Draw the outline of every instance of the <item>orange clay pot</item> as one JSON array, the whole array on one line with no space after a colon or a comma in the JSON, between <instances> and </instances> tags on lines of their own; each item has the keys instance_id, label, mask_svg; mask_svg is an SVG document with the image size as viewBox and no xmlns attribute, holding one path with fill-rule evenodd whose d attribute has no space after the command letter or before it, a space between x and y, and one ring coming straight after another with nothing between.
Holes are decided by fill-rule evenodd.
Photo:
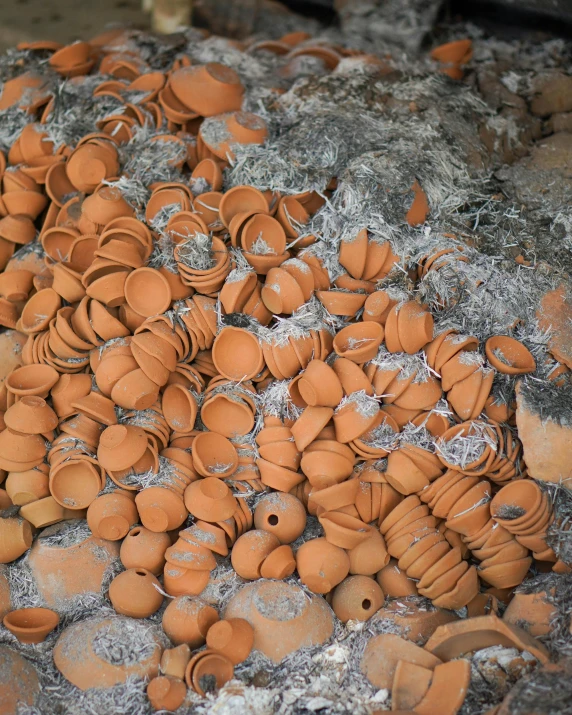
<instances>
[{"instance_id":1,"label":"orange clay pot","mask_svg":"<svg viewBox=\"0 0 572 715\"><path fill-rule=\"evenodd\" d=\"M109 597L113 606L117 613L134 618L147 618L159 609L163 601L163 597L160 591L160 584L156 577L144 568L134 568L123 572L114 578L109 587Z\"/></svg>"},{"instance_id":2,"label":"orange clay pot","mask_svg":"<svg viewBox=\"0 0 572 715\"><path fill-rule=\"evenodd\" d=\"M192 650L204 645L209 628L220 619L216 610L197 597L180 596L170 602L163 614L162 622L163 630L170 640L177 645L187 643Z\"/></svg>"},{"instance_id":3,"label":"orange clay pot","mask_svg":"<svg viewBox=\"0 0 572 715\"><path fill-rule=\"evenodd\" d=\"M24 608L11 611L4 617L3 624L12 634L16 636L21 643L30 644L35 644L43 642L47 636L56 628L60 620L58 614L51 610L46 608Z\"/></svg>"}]
</instances>

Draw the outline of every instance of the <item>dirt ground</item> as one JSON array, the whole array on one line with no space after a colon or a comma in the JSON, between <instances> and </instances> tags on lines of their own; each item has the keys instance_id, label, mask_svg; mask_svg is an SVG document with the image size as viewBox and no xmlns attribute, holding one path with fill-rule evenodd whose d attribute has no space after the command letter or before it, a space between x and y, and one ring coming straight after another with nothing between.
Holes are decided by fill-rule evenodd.
<instances>
[{"instance_id":1,"label":"dirt ground","mask_svg":"<svg viewBox=\"0 0 572 715\"><path fill-rule=\"evenodd\" d=\"M104 30L106 26L116 23L127 24L141 28L149 27L149 16L142 11L141 0L0 0L0 52L12 47L19 42L40 39L51 39L66 43L81 37L88 38Z\"/></svg>"}]
</instances>

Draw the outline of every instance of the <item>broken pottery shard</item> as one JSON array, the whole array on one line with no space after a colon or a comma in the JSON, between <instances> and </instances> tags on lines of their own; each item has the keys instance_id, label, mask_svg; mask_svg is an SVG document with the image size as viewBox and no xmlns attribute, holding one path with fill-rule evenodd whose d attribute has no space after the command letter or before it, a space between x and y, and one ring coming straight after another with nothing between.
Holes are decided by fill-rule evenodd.
<instances>
[{"instance_id":1,"label":"broken pottery shard","mask_svg":"<svg viewBox=\"0 0 572 715\"><path fill-rule=\"evenodd\" d=\"M542 644L519 627L506 623L494 615L488 615L458 621L438 627L425 646L425 649L444 661L448 661L470 652L496 645L512 647L528 651L543 663L547 661L549 656L547 649Z\"/></svg>"},{"instance_id":2,"label":"broken pottery shard","mask_svg":"<svg viewBox=\"0 0 572 715\"><path fill-rule=\"evenodd\" d=\"M371 638L366 647L361 662L361 670L371 683L377 688L391 688L395 672L400 660L432 670L442 662L439 657L394 634L382 634Z\"/></svg>"},{"instance_id":3,"label":"broken pottery shard","mask_svg":"<svg viewBox=\"0 0 572 715\"><path fill-rule=\"evenodd\" d=\"M420 715L432 715L437 712L441 715L455 715L460 709L465 699L470 682L471 668L469 661L462 659L437 665L433 673L433 677L430 687L420 703L415 706L414 711Z\"/></svg>"},{"instance_id":4,"label":"broken pottery shard","mask_svg":"<svg viewBox=\"0 0 572 715\"><path fill-rule=\"evenodd\" d=\"M566 286L562 285L555 289L545 294L541 301L537 316L539 327L543 330L549 330L549 338L548 347L555 359L572 369L572 296Z\"/></svg>"},{"instance_id":5,"label":"broken pottery shard","mask_svg":"<svg viewBox=\"0 0 572 715\"><path fill-rule=\"evenodd\" d=\"M454 612L439 608L423 608L413 603L397 600L390 602L376 613L374 619L390 620L400 629L402 637L418 644L424 644L437 627L459 619Z\"/></svg>"},{"instance_id":6,"label":"broken pottery shard","mask_svg":"<svg viewBox=\"0 0 572 715\"><path fill-rule=\"evenodd\" d=\"M572 490L572 464L570 460L570 454L572 450L572 423L568 424L556 421L547 416L540 414L540 407L535 406L533 388L519 383L517 387L517 405L516 418L519 437L522 442L524 457L530 477L542 481L560 483Z\"/></svg>"}]
</instances>

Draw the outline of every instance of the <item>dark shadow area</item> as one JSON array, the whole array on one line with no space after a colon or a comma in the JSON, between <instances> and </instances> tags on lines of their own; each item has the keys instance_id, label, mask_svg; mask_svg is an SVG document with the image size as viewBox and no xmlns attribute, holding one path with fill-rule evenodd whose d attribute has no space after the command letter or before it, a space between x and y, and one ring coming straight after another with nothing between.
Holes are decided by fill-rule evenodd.
<instances>
[{"instance_id":1,"label":"dark shadow area","mask_svg":"<svg viewBox=\"0 0 572 715\"><path fill-rule=\"evenodd\" d=\"M525 33L538 32L568 38L572 37L572 0L556 0L552 2L544 0L449 0L443 4L439 20L447 22L470 21L482 27L486 31L503 37L507 40L518 37Z\"/></svg>"}]
</instances>

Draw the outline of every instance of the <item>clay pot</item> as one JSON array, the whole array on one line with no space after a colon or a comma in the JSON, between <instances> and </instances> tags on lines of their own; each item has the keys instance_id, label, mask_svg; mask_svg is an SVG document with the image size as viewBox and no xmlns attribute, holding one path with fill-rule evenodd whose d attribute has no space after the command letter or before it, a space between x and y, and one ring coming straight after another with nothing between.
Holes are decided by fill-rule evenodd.
<instances>
[{"instance_id":1,"label":"clay pot","mask_svg":"<svg viewBox=\"0 0 572 715\"><path fill-rule=\"evenodd\" d=\"M163 579L165 591L170 595L175 597L180 596L189 596L201 594L208 584L210 580L211 571L207 570L186 569L167 563L164 570Z\"/></svg>"},{"instance_id":2,"label":"clay pot","mask_svg":"<svg viewBox=\"0 0 572 715\"><path fill-rule=\"evenodd\" d=\"M159 676L151 680L148 685L146 691L147 696L152 707L156 710L175 711L183 704L187 693L187 689L185 683L180 679L170 676Z\"/></svg>"},{"instance_id":3,"label":"clay pot","mask_svg":"<svg viewBox=\"0 0 572 715\"><path fill-rule=\"evenodd\" d=\"M39 365L35 364L17 368L7 376L5 384L8 391L19 398L27 396L37 396L45 399L58 380L59 376L55 369L47 365Z\"/></svg>"},{"instance_id":4,"label":"clay pot","mask_svg":"<svg viewBox=\"0 0 572 715\"><path fill-rule=\"evenodd\" d=\"M211 650L220 653L230 660L234 666L246 660L252 649L254 640L254 631L249 622L241 618L233 618L226 620L218 621L209 630L206 637L207 647Z\"/></svg>"},{"instance_id":5,"label":"clay pot","mask_svg":"<svg viewBox=\"0 0 572 715\"><path fill-rule=\"evenodd\" d=\"M385 543L378 530L373 527L368 533L368 537L363 541L349 551L350 565L350 573L353 574L372 576L386 566L390 559Z\"/></svg>"},{"instance_id":6,"label":"clay pot","mask_svg":"<svg viewBox=\"0 0 572 715\"><path fill-rule=\"evenodd\" d=\"M138 522L138 513L132 498L127 492L118 490L113 492L99 496L90 503L87 513L87 522L93 534L109 541L117 541L122 539L128 534L130 527ZM125 568L132 568L131 563L128 567L124 562ZM136 566L145 566L143 563Z\"/></svg>"},{"instance_id":7,"label":"clay pot","mask_svg":"<svg viewBox=\"0 0 572 715\"><path fill-rule=\"evenodd\" d=\"M162 273L152 268L144 267L130 272L125 282L125 299L130 307L141 316L150 317L165 312L171 305L172 295L169 283Z\"/></svg>"},{"instance_id":8,"label":"clay pot","mask_svg":"<svg viewBox=\"0 0 572 715\"><path fill-rule=\"evenodd\" d=\"M207 650L196 654L189 663L186 670L185 679L188 685L194 689L198 694L204 697L206 693L212 690L214 680L214 689L218 690L227 682L232 679L234 672L233 666L230 660L220 653L212 652Z\"/></svg>"},{"instance_id":9,"label":"clay pot","mask_svg":"<svg viewBox=\"0 0 572 715\"><path fill-rule=\"evenodd\" d=\"M476 644L479 649L501 644L505 647L514 647L519 650L525 650L531 653L542 662L546 662L548 658L548 651L539 641L528 634L523 629L514 627L493 615L476 618L460 620L438 627L424 647L440 659L448 661L469 652L470 643Z\"/></svg>"},{"instance_id":10,"label":"clay pot","mask_svg":"<svg viewBox=\"0 0 572 715\"><path fill-rule=\"evenodd\" d=\"M335 351L339 356L350 360L356 363L362 363L374 358L383 339L384 335L383 327L379 324L368 321L364 323L358 323L348 326L337 333L334 339L333 346Z\"/></svg>"},{"instance_id":11,"label":"clay pot","mask_svg":"<svg viewBox=\"0 0 572 715\"><path fill-rule=\"evenodd\" d=\"M315 593L327 593L340 583L349 574L349 558L344 550L330 543L325 538L316 538L304 543L296 553L297 570L302 583Z\"/></svg>"},{"instance_id":12,"label":"clay pot","mask_svg":"<svg viewBox=\"0 0 572 715\"><path fill-rule=\"evenodd\" d=\"M268 213L268 205L264 196L260 191L250 186L235 186L224 194L219 206L219 210L220 218L225 227L229 228L232 220L236 215L248 212L251 213Z\"/></svg>"},{"instance_id":13,"label":"clay pot","mask_svg":"<svg viewBox=\"0 0 572 715\"><path fill-rule=\"evenodd\" d=\"M32 543L32 532L30 524L24 518L11 517L0 519L0 563L9 563L15 560L29 549Z\"/></svg>"},{"instance_id":14,"label":"clay pot","mask_svg":"<svg viewBox=\"0 0 572 715\"><path fill-rule=\"evenodd\" d=\"M319 520L324 530L327 541L341 548L348 549L353 549L367 539L370 529L371 528L359 519L347 514L338 511L336 512L325 512L319 516Z\"/></svg>"},{"instance_id":15,"label":"clay pot","mask_svg":"<svg viewBox=\"0 0 572 715\"><path fill-rule=\"evenodd\" d=\"M171 544L170 539L166 533L157 533L143 527L132 528L121 544L120 555L121 562L126 569L142 568L157 576L162 573L165 563L164 553Z\"/></svg>"},{"instance_id":16,"label":"clay pot","mask_svg":"<svg viewBox=\"0 0 572 715\"><path fill-rule=\"evenodd\" d=\"M318 435L331 419L334 413L333 409L326 407L309 407L304 410L302 414L292 426L292 435L299 451L303 451Z\"/></svg>"},{"instance_id":17,"label":"clay pot","mask_svg":"<svg viewBox=\"0 0 572 715\"><path fill-rule=\"evenodd\" d=\"M233 547L231 554L231 560L233 567L238 575L245 579L254 580L261 577L260 569L264 560L272 551L280 546L280 542L276 536L268 532L260 530L250 530L238 538Z\"/></svg>"},{"instance_id":18,"label":"clay pot","mask_svg":"<svg viewBox=\"0 0 572 715\"><path fill-rule=\"evenodd\" d=\"M332 607L337 617L344 623L350 620L366 621L383 605L384 599L383 591L374 580L366 576L357 575L349 577L334 589L332 600Z\"/></svg>"},{"instance_id":19,"label":"clay pot","mask_svg":"<svg viewBox=\"0 0 572 715\"><path fill-rule=\"evenodd\" d=\"M154 532L166 532L178 528L184 521L189 516L181 495L173 490L160 486L152 486L139 492L135 499L141 522L148 529Z\"/></svg>"},{"instance_id":20,"label":"clay pot","mask_svg":"<svg viewBox=\"0 0 572 715\"><path fill-rule=\"evenodd\" d=\"M65 508L74 510L85 509L94 501L102 487L101 473L94 464L84 459L75 459L71 458L50 469L49 485L51 494L55 500Z\"/></svg>"},{"instance_id":21,"label":"clay pot","mask_svg":"<svg viewBox=\"0 0 572 715\"><path fill-rule=\"evenodd\" d=\"M524 529L532 527L542 514L542 507L546 498L536 482L529 480L519 480L510 483L503 487L495 496L490 505L491 515L495 520L511 533L519 533Z\"/></svg>"},{"instance_id":22,"label":"clay pot","mask_svg":"<svg viewBox=\"0 0 572 715\"><path fill-rule=\"evenodd\" d=\"M119 471L128 469L144 456L147 446L147 437L143 429L129 425L113 425L104 430L101 434L98 447L97 456L102 466L108 471Z\"/></svg>"},{"instance_id":23,"label":"clay pot","mask_svg":"<svg viewBox=\"0 0 572 715\"><path fill-rule=\"evenodd\" d=\"M243 88L238 75L233 69L218 63L209 63L204 65L183 67L174 71L169 78L169 87L178 100L191 110L204 117L212 116L226 112L236 111L240 109L242 101Z\"/></svg>"},{"instance_id":24,"label":"clay pot","mask_svg":"<svg viewBox=\"0 0 572 715\"><path fill-rule=\"evenodd\" d=\"M234 446L227 438L213 432L201 432L195 438L193 444L193 464L198 473L205 477L214 477L223 478L231 476L236 470L238 466L238 455Z\"/></svg>"},{"instance_id":25,"label":"clay pot","mask_svg":"<svg viewBox=\"0 0 572 715\"><path fill-rule=\"evenodd\" d=\"M4 421L6 426L15 431L27 434L40 434L49 433L57 427L58 423L58 418L54 411L48 405L43 398L32 396L25 396L9 408L4 415Z\"/></svg>"},{"instance_id":26,"label":"clay pot","mask_svg":"<svg viewBox=\"0 0 572 715\"><path fill-rule=\"evenodd\" d=\"M41 464L44 459L46 452L46 444L43 438L38 435L24 435L13 432L8 428L0 432L0 469L13 472L20 472L27 471Z\"/></svg>"},{"instance_id":27,"label":"clay pot","mask_svg":"<svg viewBox=\"0 0 572 715\"><path fill-rule=\"evenodd\" d=\"M274 493L265 496L259 500L254 511L254 524L256 529L266 531L277 537L280 543L289 544L296 540L304 531L306 524L306 512L303 503L292 494Z\"/></svg>"},{"instance_id":28,"label":"clay pot","mask_svg":"<svg viewBox=\"0 0 572 715\"><path fill-rule=\"evenodd\" d=\"M265 559L260 569L261 578L280 580L292 575L296 569L296 562L290 545L283 545L273 550Z\"/></svg>"},{"instance_id":29,"label":"clay pot","mask_svg":"<svg viewBox=\"0 0 572 715\"><path fill-rule=\"evenodd\" d=\"M254 630L254 647L276 663L281 661L286 655L305 646L319 645L331 636L333 627L331 612L325 601L320 598L310 598L297 586L278 581L257 581L244 587L229 601L225 613L225 618L243 618L251 624Z\"/></svg>"},{"instance_id":30,"label":"clay pot","mask_svg":"<svg viewBox=\"0 0 572 715\"><path fill-rule=\"evenodd\" d=\"M245 222L240 233L240 244L245 251L258 255L274 255L278 256L284 254L286 250L286 235L284 229L276 219L263 213L254 215Z\"/></svg>"},{"instance_id":31,"label":"clay pot","mask_svg":"<svg viewBox=\"0 0 572 715\"><path fill-rule=\"evenodd\" d=\"M11 611L4 616L3 623L6 628L22 643L29 644L35 644L43 642L47 636L58 626L60 620L58 614L51 610L46 608L22 608L22 609Z\"/></svg>"},{"instance_id":32,"label":"clay pot","mask_svg":"<svg viewBox=\"0 0 572 715\"><path fill-rule=\"evenodd\" d=\"M186 506L190 513L197 518L209 522L219 522L229 518L233 515L236 509L236 500L230 490L222 480L208 476L191 484L186 488L184 497Z\"/></svg>"},{"instance_id":33,"label":"clay pot","mask_svg":"<svg viewBox=\"0 0 572 715\"><path fill-rule=\"evenodd\" d=\"M133 568L123 572L114 578L109 587L109 597L113 606L117 613L134 618L148 618L160 608L163 602L160 583L154 575L145 569L141 568Z\"/></svg>"},{"instance_id":34,"label":"clay pot","mask_svg":"<svg viewBox=\"0 0 572 715\"><path fill-rule=\"evenodd\" d=\"M485 345L486 354L490 364L500 372L506 374L524 374L532 372L536 369L536 363L531 353L523 344L516 340L507 336L495 336L488 339Z\"/></svg>"},{"instance_id":35,"label":"clay pot","mask_svg":"<svg viewBox=\"0 0 572 715\"><path fill-rule=\"evenodd\" d=\"M220 393L206 399L203 403L201 410L201 420L208 429L229 438L235 438L249 433L254 426L254 416L251 404L247 403L240 391L226 393Z\"/></svg>"},{"instance_id":36,"label":"clay pot","mask_svg":"<svg viewBox=\"0 0 572 715\"><path fill-rule=\"evenodd\" d=\"M224 327L217 336L212 347L212 359L219 373L230 380L239 381L251 379L260 373L264 366L264 357L257 337L244 328Z\"/></svg>"},{"instance_id":37,"label":"clay pot","mask_svg":"<svg viewBox=\"0 0 572 715\"><path fill-rule=\"evenodd\" d=\"M167 676L181 680L184 680L186 667L191 658L191 650L186 643L173 648L167 649L163 652L160 665L161 673Z\"/></svg>"},{"instance_id":38,"label":"clay pot","mask_svg":"<svg viewBox=\"0 0 572 715\"><path fill-rule=\"evenodd\" d=\"M28 471L16 473L10 473L7 478L5 484L6 491L12 503L16 506L22 506L50 495L48 483L47 465L38 465L40 466ZM46 467L45 472L41 467Z\"/></svg>"},{"instance_id":39,"label":"clay pot","mask_svg":"<svg viewBox=\"0 0 572 715\"><path fill-rule=\"evenodd\" d=\"M314 359L309 364L298 383L298 388L302 397L307 404L312 406L337 407L343 396L342 386L338 377L332 368L323 361Z\"/></svg>"},{"instance_id":40,"label":"clay pot","mask_svg":"<svg viewBox=\"0 0 572 715\"><path fill-rule=\"evenodd\" d=\"M167 386L163 394L162 401L162 408L165 419L170 428L178 433L187 434L193 430L197 414L197 402L191 391L178 384L173 384Z\"/></svg>"},{"instance_id":41,"label":"clay pot","mask_svg":"<svg viewBox=\"0 0 572 715\"><path fill-rule=\"evenodd\" d=\"M170 640L177 645L185 643L189 645L192 650L204 645L209 628L219 620L218 612L199 598L186 596L180 596L170 602L163 614L162 622L163 630Z\"/></svg>"},{"instance_id":42,"label":"clay pot","mask_svg":"<svg viewBox=\"0 0 572 715\"><path fill-rule=\"evenodd\" d=\"M346 402L341 404L336 411L333 418L336 434L336 438L339 442L346 443L354 441L373 428L374 425L378 418L379 406L376 401L360 393L355 393L347 398Z\"/></svg>"},{"instance_id":43,"label":"clay pot","mask_svg":"<svg viewBox=\"0 0 572 715\"><path fill-rule=\"evenodd\" d=\"M417 595L417 588L415 582L407 576L405 572L399 568L397 561L392 558L387 565L377 573L376 579L385 594L392 598L402 598L413 595Z\"/></svg>"}]
</instances>

